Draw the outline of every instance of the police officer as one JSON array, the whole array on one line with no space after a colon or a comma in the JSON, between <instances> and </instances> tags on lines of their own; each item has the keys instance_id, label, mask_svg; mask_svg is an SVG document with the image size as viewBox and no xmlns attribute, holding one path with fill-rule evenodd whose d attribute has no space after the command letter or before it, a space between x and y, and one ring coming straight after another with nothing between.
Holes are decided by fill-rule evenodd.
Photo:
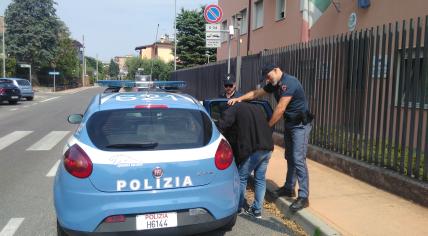
<instances>
[{"instance_id":1,"label":"police officer","mask_svg":"<svg viewBox=\"0 0 428 236\"><path fill-rule=\"evenodd\" d=\"M250 100L266 95L269 93L273 93L278 103L272 116L269 122L269 126L273 127L283 116L285 121L284 138L286 151L285 155L288 167L285 184L277 190L278 196L295 197L295 185L297 180L299 184L298 198L291 204L290 209L296 211L309 206L309 183L308 172L306 162L306 157L309 135L312 128L311 123L313 116L309 111L308 104L302 85L296 78L283 72L279 67L273 64L268 64L263 67L262 72L263 79L266 79L267 83L263 88L251 91L240 97L229 100L227 104L232 105L238 102Z\"/></svg>"},{"instance_id":2,"label":"police officer","mask_svg":"<svg viewBox=\"0 0 428 236\"><path fill-rule=\"evenodd\" d=\"M241 96L242 94L237 90L235 80L233 76L231 75L226 75L225 79L223 80L224 92L224 93L219 96L222 98L236 98Z\"/></svg>"}]
</instances>

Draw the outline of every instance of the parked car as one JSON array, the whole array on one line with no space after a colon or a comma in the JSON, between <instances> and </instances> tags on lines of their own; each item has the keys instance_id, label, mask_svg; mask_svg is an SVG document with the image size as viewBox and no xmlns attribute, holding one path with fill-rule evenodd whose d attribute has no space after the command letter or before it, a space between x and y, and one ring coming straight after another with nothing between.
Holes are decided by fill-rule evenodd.
<instances>
[{"instance_id":1,"label":"parked car","mask_svg":"<svg viewBox=\"0 0 428 236\"><path fill-rule=\"evenodd\" d=\"M3 78L3 79L12 81L13 84L18 87L21 93L21 97L24 98L29 101L33 100L34 96L34 92L31 84L28 80L19 78Z\"/></svg>"},{"instance_id":2,"label":"parked car","mask_svg":"<svg viewBox=\"0 0 428 236\"><path fill-rule=\"evenodd\" d=\"M103 93L95 96L84 115L77 114L69 116L68 123L81 125L64 146L63 157L54 181L54 202L57 218L57 235L72 235L107 234L118 235L135 232L145 234L162 233L166 235L196 234L210 231L218 228L231 229L236 221L239 197L239 176L230 145L214 124L207 110L195 99L189 95L164 91L157 89L147 89L143 92Z\"/></svg>"},{"instance_id":3,"label":"parked car","mask_svg":"<svg viewBox=\"0 0 428 236\"><path fill-rule=\"evenodd\" d=\"M15 104L20 100L21 96L21 94L19 88L15 86L12 82L12 81L4 79L0 79L0 103L4 102L2 101L7 101L11 104Z\"/></svg>"}]
</instances>

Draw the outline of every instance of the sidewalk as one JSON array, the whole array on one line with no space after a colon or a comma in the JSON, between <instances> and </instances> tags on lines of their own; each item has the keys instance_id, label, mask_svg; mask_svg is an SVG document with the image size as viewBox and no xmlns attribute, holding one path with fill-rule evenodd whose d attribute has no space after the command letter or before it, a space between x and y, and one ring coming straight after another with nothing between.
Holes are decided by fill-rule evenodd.
<instances>
[{"instance_id":1,"label":"sidewalk","mask_svg":"<svg viewBox=\"0 0 428 236\"><path fill-rule=\"evenodd\" d=\"M334 228L343 235L362 235L366 236L379 235L409 235L416 236L428 235L428 208L423 207L384 191L378 189L358 180L322 165L307 159L310 183L310 207L304 210L310 213ZM284 149L276 145L267 170L267 181L271 181L278 186L282 186L284 183L286 170L286 161L284 158Z\"/></svg>"}]
</instances>

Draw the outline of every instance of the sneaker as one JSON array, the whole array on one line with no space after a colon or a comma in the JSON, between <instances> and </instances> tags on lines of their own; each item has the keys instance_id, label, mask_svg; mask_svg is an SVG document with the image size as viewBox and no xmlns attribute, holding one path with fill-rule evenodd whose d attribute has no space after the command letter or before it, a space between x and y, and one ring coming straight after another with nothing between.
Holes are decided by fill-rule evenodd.
<instances>
[{"instance_id":1,"label":"sneaker","mask_svg":"<svg viewBox=\"0 0 428 236\"><path fill-rule=\"evenodd\" d=\"M248 203L247 203L245 200L244 205L243 207L238 209L237 214L240 215L244 214L250 207Z\"/></svg>"},{"instance_id":2,"label":"sneaker","mask_svg":"<svg viewBox=\"0 0 428 236\"><path fill-rule=\"evenodd\" d=\"M257 211L252 208L248 208L250 209L245 210L245 213L250 216L260 219L262 218L261 211Z\"/></svg>"},{"instance_id":3,"label":"sneaker","mask_svg":"<svg viewBox=\"0 0 428 236\"><path fill-rule=\"evenodd\" d=\"M285 186L283 186L279 188L275 191L278 197L284 196L285 197L293 198L296 197L296 194L294 190L286 189Z\"/></svg>"}]
</instances>

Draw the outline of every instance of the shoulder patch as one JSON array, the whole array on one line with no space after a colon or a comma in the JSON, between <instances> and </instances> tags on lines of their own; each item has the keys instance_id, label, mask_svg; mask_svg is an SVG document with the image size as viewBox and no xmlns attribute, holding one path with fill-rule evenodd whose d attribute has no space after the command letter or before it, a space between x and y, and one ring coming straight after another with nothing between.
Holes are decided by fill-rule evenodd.
<instances>
[{"instance_id":1,"label":"shoulder patch","mask_svg":"<svg viewBox=\"0 0 428 236\"><path fill-rule=\"evenodd\" d=\"M281 89L284 93L287 89L287 86L286 85L282 85L281 88Z\"/></svg>"}]
</instances>

